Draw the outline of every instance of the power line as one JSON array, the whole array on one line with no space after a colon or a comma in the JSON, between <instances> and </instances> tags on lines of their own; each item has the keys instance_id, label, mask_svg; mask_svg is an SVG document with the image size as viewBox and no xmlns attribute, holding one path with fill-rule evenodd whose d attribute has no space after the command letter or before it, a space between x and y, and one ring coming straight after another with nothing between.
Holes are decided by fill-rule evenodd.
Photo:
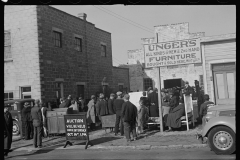
<instances>
[{"instance_id":1,"label":"power line","mask_svg":"<svg viewBox=\"0 0 240 160\"><path fill-rule=\"evenodd\" d=\"M137 25L130 23L127 21L121 18L117 17L114 15L102 9L95 6L94 7L105 12L106 13L111 15L114 16L114 17L126 22L127 23L133 25L138 28L144 30L148 32L153 33L153 32L138 26L139 25Z\"/></svg>"},{"instance_id":2,"label":"power line","mask_svg":"<svg viewBox=\"0 0 240 160\"><path fill-rule=\"evenodd\" d=\"M114 60L120 63L121 64L126 64L118 60L113 58L113 60Z\"/></svg>"},{"instance_id":3,"label":"power line","mask_svg":"<svg viewBox=\"0 0 240 160\"><path fill-rule=\"evenodd\" d=\"M124 17L120 15L105 8L100 6L97 6L104 9L114 14L127 20L138 25L143 27L147 29L152 31L153 30L149 28L138 23L134 22L131 20Z\"/></svg>"},{"instance_id":4,"label":"power line","mask_svg":"<svg viewBox=\"0 0 240 160\"><path fill-rule=\"evenodd\" d=\"M140 24L133 21L122 16L107 9L103 7L99 6L97 6L103 9L116 15L123 18L124 19L125 19L131 22L132 23L134 23L140 26L141 26L146 29L150 31L151 31L152 34L152 29L149 28ZM164 34L160 33L157 33L171 39L175 39L174 38ZM118 18L117 16L116 18Z\"/></svg>"}]
</instances>

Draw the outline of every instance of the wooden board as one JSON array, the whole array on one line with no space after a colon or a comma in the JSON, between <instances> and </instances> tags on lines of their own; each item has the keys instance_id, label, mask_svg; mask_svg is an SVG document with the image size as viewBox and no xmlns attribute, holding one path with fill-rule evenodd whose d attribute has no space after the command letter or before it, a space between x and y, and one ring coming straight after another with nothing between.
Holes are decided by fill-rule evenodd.
<instances>
[{"instance_id":1,"label":"wooden board","mask_svg":"<svg viewBox=\"0 0 240 160\"><path fill-rule=\"evenodd\" d=\"M102 127L104 128L111 127L115 127L116 118L116 114L112 115L101 116L102 122Z\"/></svg>"}]
</instances>

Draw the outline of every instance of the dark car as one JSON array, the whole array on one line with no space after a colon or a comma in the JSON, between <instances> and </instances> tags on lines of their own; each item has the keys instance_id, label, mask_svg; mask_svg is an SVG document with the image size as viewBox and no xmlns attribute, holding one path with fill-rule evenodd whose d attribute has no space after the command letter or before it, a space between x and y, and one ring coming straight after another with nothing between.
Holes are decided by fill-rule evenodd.
<instances>
[{"instance_id":1,"label":"dark car","mask_svg":"<svg viewBox=\"0 0 240 160\"><path fill-rule=\"evenodd\" d=\"M13 135L19 135L21 131L20 127L21 125L20 120L21 122L22 117L20 116L22 115L21 112L24 106L24 103L27 102L31 105L32 108L34 105L34 99L14 99L16 100L12 100L4 101L4 108L5 106L9 107L9 112L11 113L13 120Z\"/></svg>"}]
</instances>

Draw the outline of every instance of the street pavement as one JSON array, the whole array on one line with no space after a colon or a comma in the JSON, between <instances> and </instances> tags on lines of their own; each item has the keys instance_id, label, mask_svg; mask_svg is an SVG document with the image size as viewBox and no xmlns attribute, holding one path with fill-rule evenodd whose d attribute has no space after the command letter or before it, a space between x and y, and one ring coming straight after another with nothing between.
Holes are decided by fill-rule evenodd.
<instances>
[{"instance_id":1,"label":"street pavement","mask_svg":"<svg viewBox=\"0 0 240 160\"><path fill-rule=\"evenodd\" d=\"M137 140L126 143L125 137L121 136L116 136L107 129L107 133L105 130L97 130L89 133L89 138L93 145L94 146L89 146L85 151L85 143L74 142L72 146L63 147L66 141L66 137L63 135L54 136L47 138L43 138L43 148L33 148L32 140L17 140L12 143L12 151L6 159L120 159L118 158L125 159L224 159L223 157L227 159L235 159L235 154L227 156L221 156L217 155L211 151L207 144L201 144L195 137L195 133L202 128L197 127L188 131L160 132L158 128L158 130L150 128L145 134L139 135ZM176 153L180 153L179 157Z\"/></svg>"},{"instance_id":2,"label":"street pavement","mask_svg":"<svg viewBox=\"0 0 240 160\"><path fill-rule=\"evenodd\" d=\"M195 134L199 128L192 129L188 131L161 132L158 130L150 128L143 134L138 135L138 139L135 141L131 141L130 143L126 143L126 140L124 136L115 136L114 133L109 133L108 129L106 133L105 130L97 130L93 132L90 132L89 137L90 141L94 146L88 146L88 149L142 149L148 150L151 149L165 149L169 148L173 149L186 148L192 148L207 147L207 144L202 144L196 139ZM65 148L63 148L66 142L65 136L54 136L47 138L43 138L43 148L40 150L48 150L53 147L56 149L84 149L85 145L81 142L80 144L77 140L72 146L68 146ZM32 140L20 140L13 142L12 147L13 151L20 151L25 150L29 151L34 150L39 150L39 148L33 149Z\"/></svg>"},{"instance_id":3,"label":"street pavement","mask_svg":"<svg viewBox=\"0 0 240 160\"><path fill-rule=\"evenodd\" d=\"M27 152L16 152L10 153L8 157L5 159L14 160L28 159L31 160L39 159L52 160L57 159L57 160L61 159L65 160L78 159L147 159L145 160L154 159L209 159L207 160L212 159L216 160L221 159L228 159L226 160L236 159L236 155L235 154L231 155L217 155L213 152L211 151L207 148L192 148L188 149L175 149L173 150L169 149L147 150L100 150L102 149L94 150L89 150L91 149L83 150L76 149L54 150L42 150Z\"/></svg>"}]
</instances>

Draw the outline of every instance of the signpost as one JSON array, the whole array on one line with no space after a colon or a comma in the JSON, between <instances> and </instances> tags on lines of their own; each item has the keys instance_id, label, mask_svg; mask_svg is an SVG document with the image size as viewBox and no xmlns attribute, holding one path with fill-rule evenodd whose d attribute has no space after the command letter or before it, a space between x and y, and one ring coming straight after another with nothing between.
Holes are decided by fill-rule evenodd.
<instances>
[{"instance_id":1,"label":"signpost","mask_svg":"<svg viewBox=\"0 0 240 160\"><path fill-rule=\"evenodd\" d=\"M80 113L78 114L70 114L64 115L65 128L66 132L66 143L63 148L64 148L68 145L72 145L73 144L69 141L86 141L85 149L87 149L89 143L91 146L92 144L89 140L89 136L86 119L86 113Z\"/></svg>"},{"instance_id":2,"label":"signpost","mask_svg":"<svg viewBox=\"0 0 240 160\"><path fill-rule=\"evenodd\" d=\"M161 99L162 101L161 94L161 87L160 89L161 85L160 72L160 68L159 67L155 69L157 69L158 76L157 77L157 81L159 82L157 86L158 88L157 87L158 91L158 98L159 112L159 116L160 128L160 132L163 132L163 123L162 110L162 106L161 101L162 103Z\"/></svg>"}]
</instances>

